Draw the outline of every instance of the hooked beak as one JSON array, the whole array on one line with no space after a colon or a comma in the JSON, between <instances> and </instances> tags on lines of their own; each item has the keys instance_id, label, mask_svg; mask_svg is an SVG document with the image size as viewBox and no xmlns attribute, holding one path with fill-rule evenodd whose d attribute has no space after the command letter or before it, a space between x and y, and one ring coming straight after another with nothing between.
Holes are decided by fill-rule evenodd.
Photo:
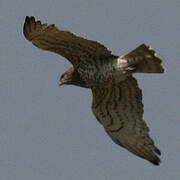
<instances>
[{"instance_id":1,"label":"hooked beak","mask_svg":"<svg viewBox=\"0 0 180 180\"><path fill-rule=\"evenodd\" d=\"M61 81L59 81L58 85L61 86L65 83Z\"/></svg>"}]
</instances>

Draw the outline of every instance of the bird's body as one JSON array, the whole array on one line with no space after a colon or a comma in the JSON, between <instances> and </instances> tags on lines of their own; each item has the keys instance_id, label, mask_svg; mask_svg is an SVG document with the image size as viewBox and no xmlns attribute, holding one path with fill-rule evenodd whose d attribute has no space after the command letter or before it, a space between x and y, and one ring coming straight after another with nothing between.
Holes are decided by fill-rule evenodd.
<instances>
[{"instance_id":1,"label":"bird's body","mask_svg":"<svg viewBox=\"0 0 180 180\"><path fill-rule=\"evenodd\" d=\"M119 60L118 57L116 57L112 56L114 57L109 57L106 59L97 59L96 63L91 64L87 66L87 65L83 64L85 65L80 64L80 67L77 67L76 71L82 79L82 81L86 82L86 85L87 83L89 88L90 88L97 85L98 84L106 85L110 83L115 83L123 81L125 78L129 73L129 72L125 70L125 67L119 67L116 65L120 64L118 61Z\"/></svg>"},{"instance_id":2,"label":"bird's body","mask_svg":"<svg viewBox=\"0 0 180 180\"><path fill-rule=\"evenodd\" d=\"M160 161L159 157L160 153L159 149L155 146L153 141L149 135L149 129L144 120L143 119L143 113L142 94L139 88L136 80L132 75L132 73L163 73L164 69L161 65L162 60L155 55L155 51L144 44L141 45L126 55L120 57L112 54L106 47L95 41L88 40L77 36L70 32L60 30L54 25L41 24L40 20L36 22L34 17L26 17L23 31L26 39L30 41L36 46L42 49L51 51L60 54L69 60L73 66L64 73L63 73L58 85L69 84L91 89L93 96L92 111L99 122L103 125L105 130L107 133L115 143L123 147L142 158L146 159L156 165L158 165Z\"/></svg>"}]
</instances>

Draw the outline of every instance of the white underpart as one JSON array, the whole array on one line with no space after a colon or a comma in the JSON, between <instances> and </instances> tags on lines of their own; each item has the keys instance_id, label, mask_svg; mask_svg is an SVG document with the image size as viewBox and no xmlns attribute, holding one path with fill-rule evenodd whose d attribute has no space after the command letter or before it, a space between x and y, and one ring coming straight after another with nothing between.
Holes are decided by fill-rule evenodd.
<instances>
[{"instance_id":1,"label":"white underpart","mask_svg":"<svg viewBox=\"0 0 180 180\"><path fill-rule=\"evenodd\" d=\"M126 59L122 59L120 56L117 60L117 67L120 69L124 69L122 68L127 67L128 64Z\"/></svg>"}]
</instances>

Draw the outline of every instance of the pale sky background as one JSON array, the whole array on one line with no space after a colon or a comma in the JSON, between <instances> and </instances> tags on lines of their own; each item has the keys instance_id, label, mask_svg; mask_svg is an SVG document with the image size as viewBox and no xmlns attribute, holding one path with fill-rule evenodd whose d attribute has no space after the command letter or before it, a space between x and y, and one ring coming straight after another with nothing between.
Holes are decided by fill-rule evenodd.
<instances>
[{"instance_id":1,"label":"pale sky background","mask_svg":"<svg viewBox=\"0 0 180 180\"><path fill-rule=\"evenodd\" d=\"M101 180L133 179L138 180L176 180L180 179L180 96L180 0L150 0L146 1L130 0L7 0L0 0L0 99L0 180ZM92 96L90 90L72 86L57 87L60 75L70 67L70 63L60 56L52 53L43 51L35 47L24 38L22 32L22 27L26 15L32 15L46 23L55 23L58 27L69 30L77 34L102 43L108 47L117 55L123 55L143 43L151 45L163 60L163 64L167 69L166 74L137 74L139 85L143 90L145 110L144 117L150 128L151 135L162 153L162 162L160 166L155 166L119 147L111 141L93 115L91 111L91 102Z\"/></svg>"}]
</instances>

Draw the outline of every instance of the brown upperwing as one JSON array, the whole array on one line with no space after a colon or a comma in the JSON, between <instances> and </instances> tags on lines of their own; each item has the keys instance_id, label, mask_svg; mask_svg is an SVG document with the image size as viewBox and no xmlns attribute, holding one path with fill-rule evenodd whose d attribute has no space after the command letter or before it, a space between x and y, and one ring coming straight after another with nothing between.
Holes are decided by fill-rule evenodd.
<instances>
[{"instance_id":1,"label":"brown upperwing","mask_svg":"<svg viewBox=\"0 0 180 180\"><path fill-rule=\"evenodd\" d=\"M95 41L85 39L81 37L79 37L72 33L68 31L63 31L58 28L53 24L51 25L43 24L39 21L36 21L34 17L26 17L23 30L24 36L36 46L39 48L57 53L66 58L76 67L81 61L93 60L94 59L90 57L97 56L109 56L111 55L111 51L106 48L106 47Z\"/></svg>"},{"instance_id":2,"label":"brown upperwing","mask_svg":"<svg viewBox=\"0 0 180 180\"><path fill-rule=\"evenodd\" d=\"M119 145L125 148L136 155L145 159L156 165L160 164L160 158L156 155L161 153L160 152L149 135L149 129L144 120L143 119L143 110L142 97L142 93L138 86L136 79L131 76L129 76L126 80L118 84L113 85L112 83L107 86L100 86L92 88L93 98L92 110L99 122L103 125L105 130L114 142Z\"/></svg>"}]
</instances>

